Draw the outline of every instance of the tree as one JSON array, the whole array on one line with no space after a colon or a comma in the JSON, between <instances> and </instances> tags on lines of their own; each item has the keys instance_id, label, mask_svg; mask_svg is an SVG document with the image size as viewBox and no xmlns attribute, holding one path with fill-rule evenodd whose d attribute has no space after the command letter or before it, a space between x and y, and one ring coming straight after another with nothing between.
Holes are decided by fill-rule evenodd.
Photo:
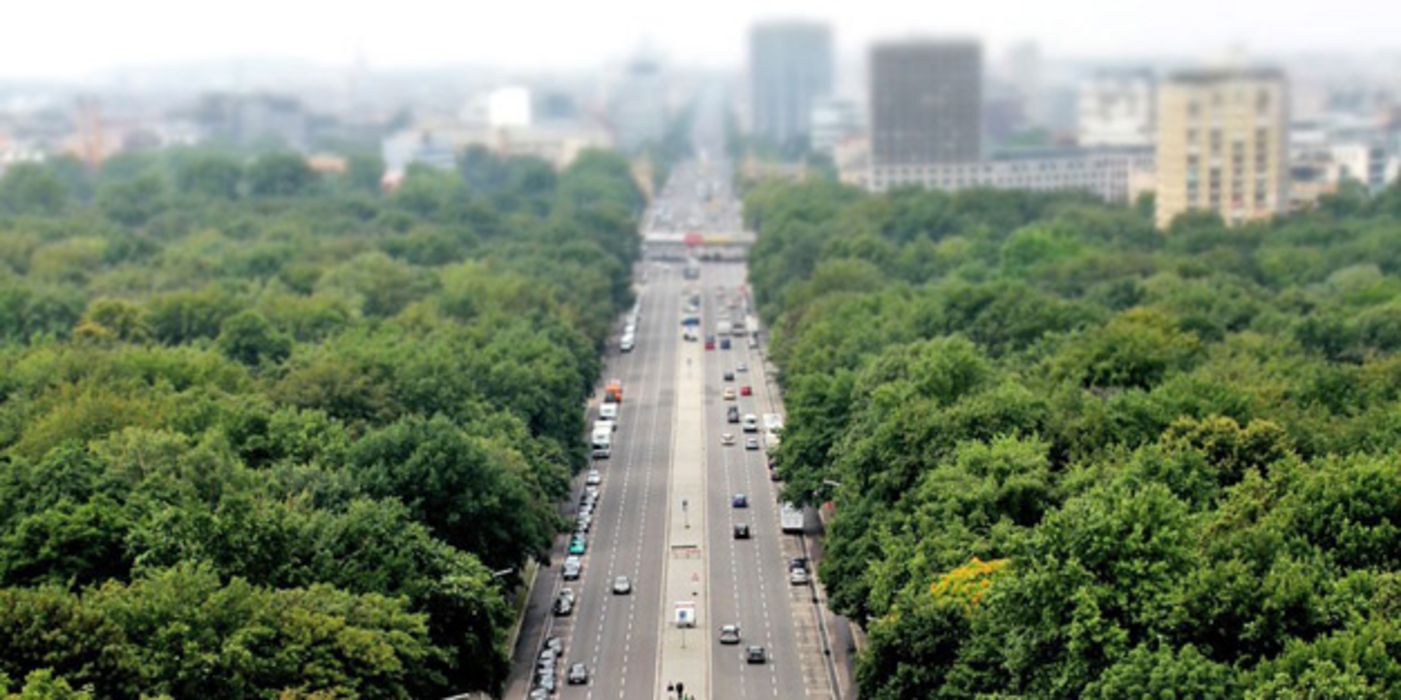
<instances>
[{"instance_id":1,"label":"tree","mask_svg":"<svg viewBox=\"0 0 1401 700\"><path fill-rule=\"evenodd\" d=\"M157 175L149 174L134 179L104 183L98 188L97 199L99 208L111 221L128 226L142 226L166 209L168 205L165 181Z\"/></svg>"},{"instance_id":2,"label":"tree","mask_svg":"<svg viewBox=\"0 0 1401 700\"><path fill-rule=\"evenodd\" d=\"M273 152L261 156L254 160L246 172L249 194L260 197L288 197L308 194L317 185L317 177L300 154L289 152Z\"/></svg>"},{"instance_id":3,"label":"tree","mask_svg":"<svg viewBox=\"0 0 1401 700\"><path fill-rule=\"evenodd\" d=\"M236 157L215 153L203 153L187 159L178 170L176 176L176 188L184 194L219 199L233 200L238 197L240 183L244 176L243 164Z\"/></svg>"},{"instance_id":4,"label":"tree","mask_svg":"<svg viewBox=\"0 0 1401 700\"><path fill-rule=\"evenodd\" d=\"M267 363L280 363L291 354L292 340L279 331L260 313L249 309L233 315L224 320L217 342L220 351L232 360L254 367Z\"/></svg>"},{"instance_id":5,"label":"tree","mask_svg":"<svg viewBox=\"0 0 1401 700\"><path fill-rule=\"evenodd\" d=\"M21 163L8 168L0 179L0 212L24 215L55 215L61 212L67 205L69 195L63 183L48 169L37 164Z\"/></svg>"}]
</instances>

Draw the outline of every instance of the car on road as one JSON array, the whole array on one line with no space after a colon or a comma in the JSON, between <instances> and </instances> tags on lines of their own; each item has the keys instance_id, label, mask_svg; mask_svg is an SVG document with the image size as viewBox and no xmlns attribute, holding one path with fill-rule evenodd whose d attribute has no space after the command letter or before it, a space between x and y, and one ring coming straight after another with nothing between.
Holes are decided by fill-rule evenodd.
<instances>
[{"instance_id":1,"label":"car on road","mask_svg":"<svg viewBox=\"0 0 1401 700\"><path fill-rule=\"evenodd\" d=\"M727 423L736 424L740 422L740 415L738 406L732 405L727 408L726 415Z\"/></svg>"},{"instance_id":2,"label":"car on road","mask_svg":"<svg viewBox=\"0 0 1401 700\"><path fill-rule=\"evenodd\" d=\"M745 433L756 433L758 430L758 418L753 414L746 414L743 419L743 424L742 428Z\"/></svg>"},{"instance_id":3,"label":"car on road","mask_svg":"<svg viewBox=\"0 0 1401 700\"><path fill-rule=\"evenodd\" d=\"M542 673L537 675L536 683L538 689L542 689L551 694L556 690L556 681L553 669L548 673Z\"/></svg>"},{"instance_id":4,"label":"car on road","mask_svg":"<svg viewBox=\"0 0 1401 700\"><path fill-rule=\"evenodd\" d=\"M725 387L722 392L722 397L724 400L731 401L736 400L736 396L735 391L733 387Z\"/></svg>"},{"instance_id":5,"label":"car on road","mask_svg":"<svg viewBox=\"0 0 1401 700\"><path fill-rule=\"evenodd\" d=\"M721 444L727 446L731 446L735 444L735 434L726 432L721 434Z\"/></svg>"},{"instance_id":6,"label":"car on road","mask_svg":"<svg viewBox=\"0 0 1401 700\"><path fill-rule=\"evenodd\" d=\"M586 477L586 484L595 486L601 484L601 473L595 469L589 471Z\"/></svg>"},{"instance_id":7,"label":"car on road","mask_svg":"<svg viewBox=\"0 0 1401 700\"><path fill-rule=\"evenodd\" d=\"M759 447L759 442L757 437L752 436L747 438L746 437L745 448L747 450L758 450L760 446Z\"/></svg>"},{"instance_id":8,"label":"car on road","mask_svg":"<svg viewBox=\"0 0 1401 700\"><path fill-rule=\"evenodd\" d=\"M627 576L618 576L613 580L612 590L615 595L625 595L630 593L632 591L630 581Z\"/></svg>"},{"instance_id":9,"label":"car on road","mask_svg":"<svg viewBox=\"0 0 1401 700\"><path fill-rule=\"evenodd\" d=\"M789 580L791 585L808 585L810 578L808 571L806 569L794 568L789 570Z\"/></svg>"},{"instance_id":10,"label":"car on road","mask_svg":"<svg viewBox=\"0 0 1401 700\"><path fill-rule=\"evenodd\" d=\"M562 594L556 598L553 607L554 615L561 617L571 615L573 607L573 600L572 596L565 596Z\"/></svg>"},{"instance_id":11,"label":"car on road","mask_svg":"<svg viewBox=\"0 0 1401 700\"><path fill-rule=\"evenodd\" d=\"M731 342L728 337L720 338L720 350L727 350L731 349Z\"/></svg>"},{"instance_id":12,"label":"car on road","mask_svg":"<svg viewBox=\"0 0 1401 700\"><path fill-rule=\"evenodd\" d=\"M752 396L752 386L747 384L740 387L739 392L741 396Z\"/></svg>"},{"instance_id":13,"label":"car on road","mask_svg":"<svg viewBox=\"0 0 1401 700\"><path fill-rule=\"evenodd\" d=\"M736 523L733 528L733 533L734 539L750 539L750 529L748 525L743 523Z\"/></svg>"},{"instance_id":14,"label":"car on road","mask_svg":"<svg viewBox=\"0 0 1401 700\"><path fill-rule=\"evenodd\" d=\"M733 371L727 370L722 373L722 379L725 381L734 381L735 375Z\"/></svg>"},{"instance_id":15,"label":"car on road","mask_svg":"<svg viewBox=\"0 0 1401 700\"><path fill-rule=\"evenodd\" d=\"M719 643L724 644L738 644L740 641L740 634L738 625L728 624L720 627L719 639Z\"/></svg>"},{"instance_id":16,"label":"car on road","mask_svg":"<svg viewBox=\"0 0 1401 700\"><path fill-rule=\"evenodd\" d=\"M588 679L588 672L584 663L575 663L571 665L567 674L567 682L571 685L582 685L587 683Z\"/></svg>"},{"instance_id":17,"label":"car on road","mask_svg":"<svg viewBox=\"0 0 1401 700\"><path fill-rule=\"evenodd\" d=\"M572 555L582 555L586 553L587 546L585 538L575 536L571 541L568 548L568 553Z\"/></svg>"},{"instance_id":18,"label":"car on road","mask_svg":"<svg viewBox=\"0 0 1401 700\"><path fill-rule=\"evenodd\" d=\"M732 507L737 508L748 508L748 503L747 496L743 493L735 493L732 498Z\"/></svg>"},{"instance_id":19,"label":"car on road","mask_svg":"<svg viewBox=\"0 0 1401 700\"><path fill-rule=\"evenodd\" d=\"M746 363L740 362L735 366L735 371L739 373L744 373L748 372L748 368Z\"/></svg>"},{"instance_id":20,"label":"car on road","mask_svg":"<svg viewBox=\"0 0 1401 700\"><path fill-rule=\"evenodd\" d=\"M749 348L753 349L758 348L759 343L757 337L751 336L747 342Z\"/></svg>"},{"instance_id":21,"label":"car on road","mask_svg":"<svg viewBox=\"0 0 1401 700\"><path fill-rule=\"evenodd\" d=\"M715 340L714 336L706 336L704 344L704 349L708 351L715 350Z\"/></svg>"},{"instance_id":22,"label":"car on road","mask_svg":"<svg viewBox=\"0 0 1401 700\"><path fill-rule=\"evenodd\" d=\"M745 648L745 661L749 664L763 664L767 662L767 657L765 647L758 645L751 645Z\"/></svg>"}]
</instances>

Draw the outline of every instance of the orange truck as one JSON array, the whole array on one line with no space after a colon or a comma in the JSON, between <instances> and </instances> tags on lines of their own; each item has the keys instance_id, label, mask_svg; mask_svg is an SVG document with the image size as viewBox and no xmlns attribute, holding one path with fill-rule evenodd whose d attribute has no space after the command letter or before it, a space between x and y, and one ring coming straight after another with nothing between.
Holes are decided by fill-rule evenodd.
<instances>
[{"instance_id":1,"label":"orange truck","mask_svg":"<svg viewBox=\"0 0 1401 700\"><path fill-rule=\"evenodd\" d=\"M607 403L621 403L622 399L622 394L621 381L617 379L611 379L605 387L604 400Z\"/></svg>"}]
</instances>

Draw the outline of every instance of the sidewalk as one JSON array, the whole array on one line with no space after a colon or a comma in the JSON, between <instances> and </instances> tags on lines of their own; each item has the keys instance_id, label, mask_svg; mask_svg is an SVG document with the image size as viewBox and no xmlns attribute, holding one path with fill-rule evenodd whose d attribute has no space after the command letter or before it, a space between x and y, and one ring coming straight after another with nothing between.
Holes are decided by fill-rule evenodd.
<instances>
[{"instance_id":1,"label":"sidewalk","mask_svg":"<svg viewBox=\"0 0 1401 700\"><path fill-rule=\"evenodd\" d=\"M667 544L663 578L661 638L662 647L659 659L657 698L669 698L668 685L683 683L686 696L709 699L710 652L707 566L709 559L707 548L704 395L704 356L699 343L683 343L678 354L676 391L677 403L668 501ZM695 627L687 629L677 628L675 605L686 600L694 603Z\"/></svg>"}]
</instances>

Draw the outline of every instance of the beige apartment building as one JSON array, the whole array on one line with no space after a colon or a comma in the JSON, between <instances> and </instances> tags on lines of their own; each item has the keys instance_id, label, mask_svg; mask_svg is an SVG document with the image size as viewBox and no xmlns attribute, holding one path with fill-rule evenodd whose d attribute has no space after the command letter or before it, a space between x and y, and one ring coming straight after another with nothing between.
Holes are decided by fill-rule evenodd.
<instances>
[{"instance_id":1,"label":"beige apartment building","mask_svg":"<svg viewBox=\"0 0 1401 700\"><path fill-rule=\"evenodd\" d=\"M1178 215L1189 210L1214 210L1230 225L1272 216L1288 210L1287 151L1288 95L1284 74L1274 69L1187 70L1173 75L1159 87L1156 151L1156 224L1163 229Z\"/></svg>"}]
</instances>

